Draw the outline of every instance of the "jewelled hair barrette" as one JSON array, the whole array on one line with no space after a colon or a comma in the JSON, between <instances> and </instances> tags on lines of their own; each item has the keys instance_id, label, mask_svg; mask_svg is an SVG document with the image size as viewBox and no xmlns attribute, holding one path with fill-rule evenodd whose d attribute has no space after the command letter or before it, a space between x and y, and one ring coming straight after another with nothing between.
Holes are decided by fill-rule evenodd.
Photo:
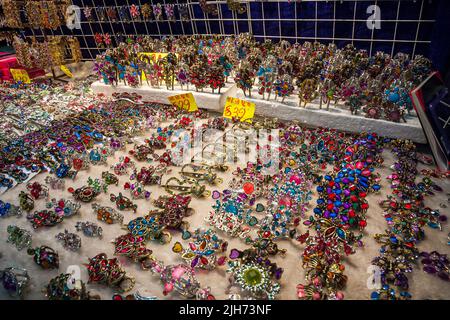
<instances>
[{"instance_id":1,"label":"jewelled hair barrette","mask_svg":"<svg viewBox=\"0 0 450 320\"><path fill-rule=\"evenodd\" d=\"M214 269L218 265L223 265L226 260L225 256L218 257L219 254L224 253L227 249L228 243L218 237L216 233L211 229L206 230L196 229L187 246L183 247L180 242L176 242L172 248L173 252L180 254L182 259L193 268L198 268L210 270Z\"/></svg>"},{"instance_id":2,"label":"jewelled hair barrette","mask_svg":"<svg viewBox=\"0 0 450 320\"><path fill-rule=\"evenodd\" d=\"M131 277L126 274L122 267L117 258L109 259L106 254L101 253L90 259L87 268L89 276L89 280L88 283L97 283L106 285L113 288L117 288L121 292L125 292L129 291L133 288L135 284L135 280Z\"/></svg>"},{"instance_id":3,"label":"jewelled hair barrette","mask_svg":"<svg viewBox=\"0 0 450 320\"><path fill-rule=\"evenodd\" d=\"M184 195L191 194L196 197L200 198L203 197L207 197L211 194L209 190L206 190L206 187L199 184L195 181L181 180L175 177L172 177L167 180L165 184L162 185L169 194L176 194L174 190L181 191L177 194ZM171 184L171 182L175 182L177 184Z\"/></svg>"}]
</instances>

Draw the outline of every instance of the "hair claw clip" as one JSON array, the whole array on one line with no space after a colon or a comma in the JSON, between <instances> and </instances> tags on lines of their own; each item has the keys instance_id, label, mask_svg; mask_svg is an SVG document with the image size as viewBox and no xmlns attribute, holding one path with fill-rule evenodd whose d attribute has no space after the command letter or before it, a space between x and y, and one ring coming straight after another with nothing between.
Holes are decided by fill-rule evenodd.
<instances>
[{"instance_id":1,"label":"hair claw clip","mask_svg":"<svg viewBox=\"0 0 450 320\"><path fill-rule=\"evenodd\" d=\"M203 197L209 197L211 193L209 190L206 190L206 187L200 185L195 181L184 180L182 181L175 177L171 177L173 178L168 179L166 183L162 185L168 193L173 195L177 193L173 191L175 190L181 191L177 194L184 195L191 194L198 198ZM170 184L171 180L177 182L177 184ZM185 183L191 184L193 185L184 185Z\"/></svg>"}]
</instances>

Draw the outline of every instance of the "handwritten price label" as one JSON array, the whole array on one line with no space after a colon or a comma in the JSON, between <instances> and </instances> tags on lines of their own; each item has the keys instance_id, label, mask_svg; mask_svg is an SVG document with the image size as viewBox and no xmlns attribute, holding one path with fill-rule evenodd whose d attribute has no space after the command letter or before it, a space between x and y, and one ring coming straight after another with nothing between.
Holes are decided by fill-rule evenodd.
<instances>
[{"instance_id":1,"label":"handwritten price label","mask_svg":"<svg viewBox=\"0 0 450 320\"><path fill-rule=\"evenodd\" d=\"M228 97L227 98L223 114L223 117L231 119L234 118L238 118L242 122L251 122L254 116L255 110L255 103L250 102L236 98Z\"/></svg>"},{"instance_id":2,"label":"handwritten price label","mask_svg":"<svg viewBox=\"0 0 450 320\"><path fill-rule=\"evenodd\" d=\"M185 94L181 94L169 97L168 98L169 102L173 105L181 109L185 110L189 112L194 112L198 110L198 106L197 105L194 97L192 93L187 93Z\"/></svg>"},{"instance_id":3,"label":"handwritten price label","mask_svg":"<svg viewBox=\"0 0 450 320\"><path fill-rule=\"evenodd\" d=\"M20 82L28 84L31 83L31 79L30 79L28 74L26 70L22 69L10 69L11 74L13 78L16 82Z\"/></svg>"},{"instance_id":4,"label":"handwritten price label","mask_svg":"<svg viewBox=\"0 0 450 320\"><path fill-rule=\"evenodd\" d=\"M70 78L74 77L73 76L72 72L64 65L61 65L60 67L61 71L65 74Z\"/></svg>"}]
</instances>

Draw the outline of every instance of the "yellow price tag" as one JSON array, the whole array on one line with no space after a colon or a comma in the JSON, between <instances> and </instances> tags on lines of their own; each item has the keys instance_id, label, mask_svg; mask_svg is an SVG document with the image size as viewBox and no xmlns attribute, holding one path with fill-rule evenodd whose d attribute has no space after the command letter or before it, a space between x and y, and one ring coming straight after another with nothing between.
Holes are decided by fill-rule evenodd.
<instances>
[{"instance_id":1,"label":"yellow price tag","mask_svg":"<svg viewBox=\"0 0 450 320\"><path fill-rule=\"evenodd\" d=\"M181 109L185 110L189 112L194 112L198 110L198 106L197 105L194 97L192 93L184 93L186 94L181 94L169 97L168 98L169 102L173 105Z\"/></svg>"},{"instance_id":2,"label":"yellow price tag","mask_svg":"<svg viewBox=\"0 0 450 320\"><path fill-rule=\"evenodd\" d=\"M64 65L61 65L60 67L61 71L69 77L72 78L73 76L72 72Z\"/></svg>"},{"instance_id":3,"label":"yellow price tag","mask_svg":"<svg viewBox=\"0 0 450 320\"><path fill-rule=\"evenodd\" d=\"M20 82L28 84L31 83L31 79L30 79L28 74L26 70L22 69L10 69L11 74L13 78L16 82Z\"/></svg>"},{"instance_id":4,"label":"yellow price tag","mask_svg":"<svg viewBox=\"0 0 450 320\"><path fill-rule=\"evenodd\" d=\"M226 103L224 108L223 117L231 119L234 118L238 118L242 122L251 122L254 116L256 104L251 102L250 102L236 98L231 97L227 97Z\"/></svg>"}]
</instances>

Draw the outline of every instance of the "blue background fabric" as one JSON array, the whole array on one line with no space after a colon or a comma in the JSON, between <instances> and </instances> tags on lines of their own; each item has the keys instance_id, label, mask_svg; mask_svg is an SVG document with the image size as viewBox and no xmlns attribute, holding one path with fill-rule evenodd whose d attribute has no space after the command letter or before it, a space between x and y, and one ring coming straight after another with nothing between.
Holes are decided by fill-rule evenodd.
<instances>
[{"instance_id":1,"label":"blue background fabric","mask_svg":"<svg viewBox=\"0 0 450 320\"><path fill-rule=\"evenodd\" d=\"M217 16L205 15L197 1L155 0L73 0L74 4L81 7L90 6L125 6L133 4L140 5L146 3L190 3L193 21L180 21L177 9L175 9L176 21L137 21L128 23L94 22L88 24L82 12L82 30L70 30L65 26L47 33L56 35L65 34L79 37L84 59L92 59L101 51L95 47L94 33L108 33L113 36L119 34L147 34L158 36L188 34L232 34L252 31L258 40L271 39L277 41L282 37L291 42L295 42L297 37L299 42L318 40L323 43L335 42L340 48L351 42L358 48L366 49L373 54L377 51L390 53L404 52L410 54L421 54L432 59L436 67L444 74L450 69L450 0L407 0L349 1L344 0L326 1L249 1L250 10L242 14L234 13L228 9L226 1L221 1L220 8L223 27ZM365 22L370 15L366 11L368 6L375 3L381 8L381 29L369 30ZM27 30L26 35L42 35L42 30ZM411 22L420 18L421 6L422 8L421 22ZM314 19L323 19L317 22L317 30ZM396 25L397 15L400 22ZM414 43L417 34L418 43ZM239 20L232 21L235 17Z\"/></svg>"}]
</instances>

